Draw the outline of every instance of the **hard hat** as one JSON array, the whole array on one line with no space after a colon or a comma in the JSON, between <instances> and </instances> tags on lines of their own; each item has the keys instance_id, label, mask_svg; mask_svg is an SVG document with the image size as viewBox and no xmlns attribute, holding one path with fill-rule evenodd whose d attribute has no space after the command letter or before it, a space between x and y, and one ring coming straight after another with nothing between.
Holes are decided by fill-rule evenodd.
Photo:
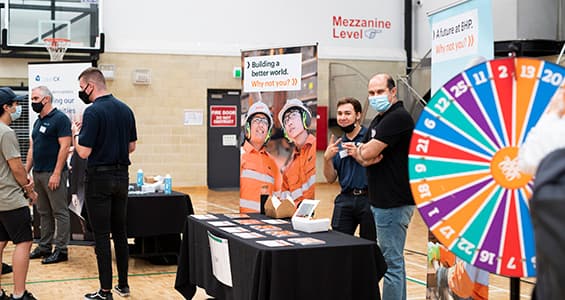
<instances>
[{"instance_id":1,"label":"hard hat","mask_svg":"<svg viewBox=\"0 0 565 300\"><path fill-rule=\"evenodd\" d=\"M303 103L301 100L294 98L292 99L288 99L285 104L281 109L278 114L278 118L282 127L284 128L284 116L287 111L293 108L297 108L302 111L302 115L303 125L305 129L308 129L310 125L311 118L312 116L309 110Z\"/></svg>"},{"instance_id":2,"label":"hard hat","mask_svg":"<svg viewBox=\"0 0 565 300\"><path fill-rule=\"evenodd\" d=\"M254 114L261 113L268 117L269 123L269 129L270 131L273 126L273 119L269 108L265 103L261 102L255 102L250 106L245 119L245 123L249 123Z\"/></svg>"}]
</instances>

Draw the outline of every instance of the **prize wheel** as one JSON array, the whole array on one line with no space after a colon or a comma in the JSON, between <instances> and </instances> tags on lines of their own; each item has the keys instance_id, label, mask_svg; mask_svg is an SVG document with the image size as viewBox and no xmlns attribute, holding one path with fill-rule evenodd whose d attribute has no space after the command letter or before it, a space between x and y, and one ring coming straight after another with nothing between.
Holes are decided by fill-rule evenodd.
<instances>
[{"instance_id":1,"label":"prize wheel","mask_svg":"<svg viewBox=\"0 0 565 300\"><path fill-rule=\"evenodd\" d=\"M528 201L532 193L532 177L519 171L517 160L518 150L525 140L527 132L536 124L552 97L565 80L565 68L558 65L534 59L512 57L485 62L459 73L438 90L422 112L413 132L409 153L409 172L411 189L418 209L424 221L439 241L457 256L467 262L489 272L511 277L526 277L535 276L535 248Z\"/></svg>"}]
</instances>

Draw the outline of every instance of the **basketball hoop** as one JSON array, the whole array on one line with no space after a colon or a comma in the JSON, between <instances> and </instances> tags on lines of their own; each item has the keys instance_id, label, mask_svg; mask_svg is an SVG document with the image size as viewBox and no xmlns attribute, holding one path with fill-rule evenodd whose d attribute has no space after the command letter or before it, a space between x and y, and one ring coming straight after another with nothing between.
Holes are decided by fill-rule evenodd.
<instances>
[{"instance_id":1,"label":"basketball hoop","mask_svg":"<svg viewBox=\"0 0 565 300\"><path fill-rule=\"evenodd\" d=\"M70 44L70 40L65 38L45 38L44 40L43 38L44 44L50 55L50 60L53 61L62 61L65 53L67 49Z\"/></svg>"}]
</instances>

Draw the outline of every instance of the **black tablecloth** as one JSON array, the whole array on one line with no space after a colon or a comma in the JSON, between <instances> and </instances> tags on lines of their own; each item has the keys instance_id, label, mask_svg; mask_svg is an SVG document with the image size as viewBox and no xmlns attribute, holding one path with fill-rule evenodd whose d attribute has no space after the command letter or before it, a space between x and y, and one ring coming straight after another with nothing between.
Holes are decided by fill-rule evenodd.
<instances>
[{"instance_id":1,"label":"black tablecloth","mask_svg":"<svg viewBox=\"0 0 565 300\"><path fill-rule=\"evenodd\" d=\"M183 231L187 215L193 214L193 208L189 195L174 191L170 194L158 193L128 194L127 225L127 231L128 237L139 237L162 236L172 234L180 235ZM34 238L40 238L40 226L39 215L34 204L34 215L33 222ZM74 233L83 233L79 221L72 223L71 231Z\"/></svg>"},{"instance_id":2,"label":"black tablecloth","mask_svg":"<svg viewBox=\"0 0 565 300\"><path fill-rule=\"evenodd\" d=\"M299 232L299 237L311 237L326 241L323 245L304 246L298 245L273 248L256 243L256 239L242 239L208 224L208 220L199 220L189 215L183 238L175 285L176 289L187 298L192 298L198 286L204 288L208 294L219 299L273 299L380 299L378 286L378 282L385 272L386 267L382 265L382 256L376 242L362 239L334 231L310 234ZM228 287L220 282L213 276L207 232L228 239L233 287ZM292 225L276 225L288 230L292 230ZM262 219L263 215L251 214L251 218ZM222 215L216 215L221 220L230 220ZM278 239L267 235L266 239Z\"/></svg>"},{"instance_id":3,"label":"black tablecloth","mask_svg":"<svg viewBox=\"0 0 565 300\"><path fill-rule=\"evenodd\" d=\"M139 237L156 236L170 234L179 234L183 232L186 216L193 213L193 209L189 195L173 191L171 194L156 193L136 194L128 194L127 227L128 237Z\"/></svg>"}]
</instances>

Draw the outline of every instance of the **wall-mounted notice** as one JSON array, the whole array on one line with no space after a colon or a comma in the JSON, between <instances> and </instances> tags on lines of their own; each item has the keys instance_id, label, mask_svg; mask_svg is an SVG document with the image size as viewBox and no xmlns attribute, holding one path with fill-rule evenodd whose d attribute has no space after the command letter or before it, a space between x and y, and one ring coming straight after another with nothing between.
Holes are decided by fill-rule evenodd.
<instances>
[{"instance_id":1,"label":"wall-mounted notice","mask_svg":"<svg viewBox=\"0 0 565 300\"><path fill-rule=\"evenodd\" d=\"M210 105L210 127L237 127L237 106L233 105Z\"/></svg>"},{"instance_id":2,"label":"wall-mounted notice","mask_svg":"<svg viewBox=\"0 0 565 300\"><path fill-rule=\"evenodd\" d=\"M196 125L203 125L203 111L200 109L192 110L194 109L185 109L184 112L184 122L183 122L185 126Z\"/></svg>"}]
</instances>

